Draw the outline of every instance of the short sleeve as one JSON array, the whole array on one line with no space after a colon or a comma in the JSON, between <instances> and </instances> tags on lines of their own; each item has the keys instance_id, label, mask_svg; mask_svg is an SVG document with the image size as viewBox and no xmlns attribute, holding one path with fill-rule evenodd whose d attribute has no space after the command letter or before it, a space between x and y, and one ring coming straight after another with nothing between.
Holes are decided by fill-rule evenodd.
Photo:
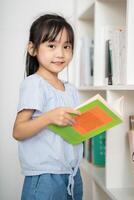
<instances>
[{"instance_id":1,"label":"short sleeve","mask_svg":"<svg viewBox=\"0 0 134 200\"><path fill-rule=\"evenodd\" d=\"M27 77L27 78L23 80L20 86L19 100L17 112L18 110L18 112L24 109L32 109L37 110L42 112L43 110L44 103L43 94L42 88L40 83L39 80L32 78Z\"/></svg>"}]
</instances>

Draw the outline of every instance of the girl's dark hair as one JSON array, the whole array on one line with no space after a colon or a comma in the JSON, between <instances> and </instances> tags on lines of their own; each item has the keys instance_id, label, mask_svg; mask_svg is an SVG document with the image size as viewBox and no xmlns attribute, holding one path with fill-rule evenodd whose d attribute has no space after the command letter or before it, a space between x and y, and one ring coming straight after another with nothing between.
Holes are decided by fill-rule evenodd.
<instances>
[{"instance_id":1,"label":"girl's dark hair","mask_svg":"<svg viewBox=\"0 0 134 200\"><path fill-rule=\"evenodd\" d=\"M61 31L65 28L67 30L68 38L68 42L70 42L72 46L72 51L74 48L74 34L73 30L71 26L62 16L55 14L46 14L42 16L41 16L33 22L31 28L30 27L30 32L29 41L31 41L33 43L34 47L33 52L38 49L39 45L44 42L47 41L54 41L60 31ZM35 73L38 69L39 68L39 64L37 59L36 56L31 56L27 51L26 60L26 75L28 76Z\"/></svg>"}]
</instances>

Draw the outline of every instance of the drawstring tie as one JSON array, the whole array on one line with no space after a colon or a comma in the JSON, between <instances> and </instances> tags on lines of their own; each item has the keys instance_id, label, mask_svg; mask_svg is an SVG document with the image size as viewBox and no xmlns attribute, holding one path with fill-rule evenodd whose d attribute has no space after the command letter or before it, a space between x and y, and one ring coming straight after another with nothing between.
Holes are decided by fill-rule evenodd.
<instances>
[{"instance_id":1,"label":"drawstring tie","mask_svg":"<svg viewBox=\"0 0 134 200\"><path fill-rule=\"evenodd\" d=\"M68 183L67 190L69 195L71 195L73 200L75 200L74 197L74 178L78 170L80 162L82 158L83 152L83 147L80 151L80 155L77 163L75 167L73 168L71 168L71 172L68 179Z\"/></svg>"},{"instance_id":2,"label":"drawstring tie","mask_svg":"<svg viewBox=\"0 0 134 200\"><path fill-rule=\"evenodd\" d=\"M70 173L69 178L67 190L69 195L71 195L73 200L74 200L74 177L76 174L79 166L77 163L77 166L73 169L72 170L71 175Z\"/></svg>"},{"instance_id":3,"label":"drawstring tie","mask_svg":"<svg viewBox=\"0 0 134 200\"><path fill-rule=\"evenodd\" d=\"M69 177L69 181L67 189L69 195L71 195L73 199L74 200L74 196L73 192L74 188L74 178L72 174L70 174Z\"/></svg>"}]
</instances>

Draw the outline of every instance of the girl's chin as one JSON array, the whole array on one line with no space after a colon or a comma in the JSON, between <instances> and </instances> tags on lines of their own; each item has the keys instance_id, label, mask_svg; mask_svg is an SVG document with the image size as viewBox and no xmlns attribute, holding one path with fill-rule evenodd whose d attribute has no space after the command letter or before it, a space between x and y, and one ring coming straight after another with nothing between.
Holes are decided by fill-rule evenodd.
<instances>
[{"instance_id":1,"label":"girl's chin","mask_svg":"<svg viewBox=\"0 0 134 200\"><path fill-rule=\"evenodd\" d=\"M52 70L56 73L59 73L60 72L66 67L64 66L65 67L61 66L63 67L59 66L61 67L56 67Z\"/></svg>"}]
</instances>

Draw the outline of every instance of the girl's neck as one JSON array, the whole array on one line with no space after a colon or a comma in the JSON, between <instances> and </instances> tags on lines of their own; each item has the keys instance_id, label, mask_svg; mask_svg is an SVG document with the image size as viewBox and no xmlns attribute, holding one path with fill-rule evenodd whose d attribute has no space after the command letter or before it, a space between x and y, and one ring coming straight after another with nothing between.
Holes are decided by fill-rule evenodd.
<instances>
[{"instance_id":1,"label":"girl's neck","mask_svg":"<svg viewBox=\"0 0 134 200\"><path fill-rule=\"evenodd\" d=\"M53 73L48 71L45 69L40 67L36 73L46 80L47 82L48 80L48 84L49 83L54 87L57 89L64 91L65 91L65 89L64 85L61 80L58 79L58 74Z\"/></svg>"},{"instance_id":2,"label":"girl's neck","mask_svg":"<svg viewBox=\"0 0 134 200\"><path fill-rule=\"evenodd\" d=\"M54 73L51 72L47 70L42 67L39 67L38 72L37 70L37 74L38 74L48 81L49 82L55 82L59 81L58 76L58 74Z\"/></svg>"}]
</instances>

